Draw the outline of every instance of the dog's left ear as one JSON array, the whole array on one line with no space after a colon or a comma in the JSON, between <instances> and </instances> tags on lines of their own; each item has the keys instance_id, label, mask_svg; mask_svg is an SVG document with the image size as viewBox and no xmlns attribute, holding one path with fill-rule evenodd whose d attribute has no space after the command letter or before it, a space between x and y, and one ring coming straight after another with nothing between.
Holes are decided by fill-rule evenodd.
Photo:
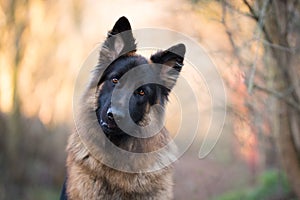
<instances>
[{"instance_id":1,"label":"dog's left ear","mask_svg":"<svg viewBox=\"0 0 300 200\"><path fill-rule=\"evenodd\" d=\"M109 31L106 39L101 49L100 54L100 58L99 63L110 63L112 62L120 56L126 54L131 53L136 51L136 45L135 40L133 36L131 26L127 18L123 16L123 17L119 18L113 27L111 31Z\"/></svg>"},{"instance_id":2,"label":"dog's left ear","mask_svg":"<svg viewBox=\"0 0 300 200\"><path fill-rule=\"evenodd\" d=\"M184 57L186 50L185 45L183 44L178 44L174 46L173 46L168 49L164 51L160 51L151 56L150 59L153 63L163 64L160 74L161 77L164 82L166 87L171 90L174 86L175 85L180 72L183 66Z\"/></svg>"}]
</instances>

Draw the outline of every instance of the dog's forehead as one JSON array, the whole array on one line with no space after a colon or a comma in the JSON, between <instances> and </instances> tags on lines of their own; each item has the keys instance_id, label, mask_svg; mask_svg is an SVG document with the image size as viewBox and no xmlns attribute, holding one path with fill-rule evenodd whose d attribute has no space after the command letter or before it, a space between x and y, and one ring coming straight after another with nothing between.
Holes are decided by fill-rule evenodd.
<instances>
[{"instance_id":1,"label":"dog's forehead","mask_svg":"<svg viewBox=\"0 0 300 200\"><path fill-rule=\"evenodd\" d=\"M142 56L129 56L127 57L122 57L118 59L109 66L110 70L109 68L110 73L117 73L118 75L122 75L126 73L127 71L131 70L131 69L141 65L148 64L148 62L146 58Z\"/></svg>"}]
</instances>

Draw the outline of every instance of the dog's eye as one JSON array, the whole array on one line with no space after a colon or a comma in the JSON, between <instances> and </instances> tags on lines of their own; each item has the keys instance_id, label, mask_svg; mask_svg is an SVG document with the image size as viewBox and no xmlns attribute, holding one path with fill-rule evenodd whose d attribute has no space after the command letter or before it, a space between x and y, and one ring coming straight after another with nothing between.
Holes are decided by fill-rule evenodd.
<instances>
[{"instance_id":1,"label":"dog's eye","mask_svg":"<svg viewBox=\"0 0 300 200\"><path fill-rule=\"evenodd\" d=\"M145 91L142 89L138 90L137 92L140 96L144 96L145 95Z\"/></svg>"},{"instance_id":2,"label":"dog's eye","mask_svg":"<svg viewBox=\"0 0 300 200\"><path fill-rule=\"evenodd\" d=\"M112 81L112 83L116 84L120 81L116 78L114 78L110 81Z\"/></svg>"}]
</instances>

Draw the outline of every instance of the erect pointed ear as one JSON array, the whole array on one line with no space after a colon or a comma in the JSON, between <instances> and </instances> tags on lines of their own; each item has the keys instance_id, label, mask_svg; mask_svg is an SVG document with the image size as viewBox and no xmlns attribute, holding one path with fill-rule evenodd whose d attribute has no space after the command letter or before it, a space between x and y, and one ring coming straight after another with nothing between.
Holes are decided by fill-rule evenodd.
<instances>
[{"instance_id":1,"label":"erect pointed ear","mask_svg":"<svg viewBox=\"0 0 300 200\"><path fill-rule=\"evenodd\" d=\"M114 35L122 32L131 30L131 26L127 18L123 16L124 17L119 18L115 24L113 28L110 32L110 33Z\"/></svg>"},{"instance_id":2,"label":"erect pointed ear","mask_svg":"<svg viewBox=\"0 0 300 200\"><path fill-rule=\"evenodd\" d=\"M119 18L113 27L114 28L110 31L109 31L106 39L101 49L99 62L101 63L101 61L105 63L114 61L117 58L122 55L134 52L136 51L136 47L135 40L132 33L131 26L127 18L123 16L123 17Z\"/></svg>"},{"instance_id":3,"label":"erect pointed ear","mask_svg":"<svg viewBox=\"0 0 300 200\"><path fill-rule=\"evenodd\" d=\"M164 51L160 51L151 56L150 58L153 63L163 64L160 74L161 77L164 82L166 87L171 90L176 83L178 77L181 70L183 66L184 57L186 50L185 45L180 43L180 44L175 45Z\"/></svg>"}]
</instances>

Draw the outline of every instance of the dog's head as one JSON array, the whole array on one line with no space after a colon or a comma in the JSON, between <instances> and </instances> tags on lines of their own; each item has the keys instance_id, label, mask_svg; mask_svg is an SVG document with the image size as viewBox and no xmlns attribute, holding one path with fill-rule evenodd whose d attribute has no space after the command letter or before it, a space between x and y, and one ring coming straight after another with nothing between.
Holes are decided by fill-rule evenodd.
<instances>
[{"instance_id":1,"label":"dog's head","mask_svg":"<svg viewBox=\"0 0 300 200\"><path fill-rule=\"evenodd\" d=\"M140 55L136 54L136 46L129 21L125 17L121 17L116 23L111 31L108 32L108 35L101 49L100 54L99 63L106 63L107 66L100 78L98 84L97 108L96 113L99 124L106 135L127 135L117 124L118 121L130 116L130 119L136 124L140 126L144 125L152 106L157 104L164 106L170 92L175 84L182 67L185 53L185 46L182 44L175 45L166 50L157 52L148 59ZM139 67L139 71L137 76L133 73L128 73ZM148 82L141 85L141 74ZM113 100L114 90L118 91Z\"/></svg>"}]
</instances>

